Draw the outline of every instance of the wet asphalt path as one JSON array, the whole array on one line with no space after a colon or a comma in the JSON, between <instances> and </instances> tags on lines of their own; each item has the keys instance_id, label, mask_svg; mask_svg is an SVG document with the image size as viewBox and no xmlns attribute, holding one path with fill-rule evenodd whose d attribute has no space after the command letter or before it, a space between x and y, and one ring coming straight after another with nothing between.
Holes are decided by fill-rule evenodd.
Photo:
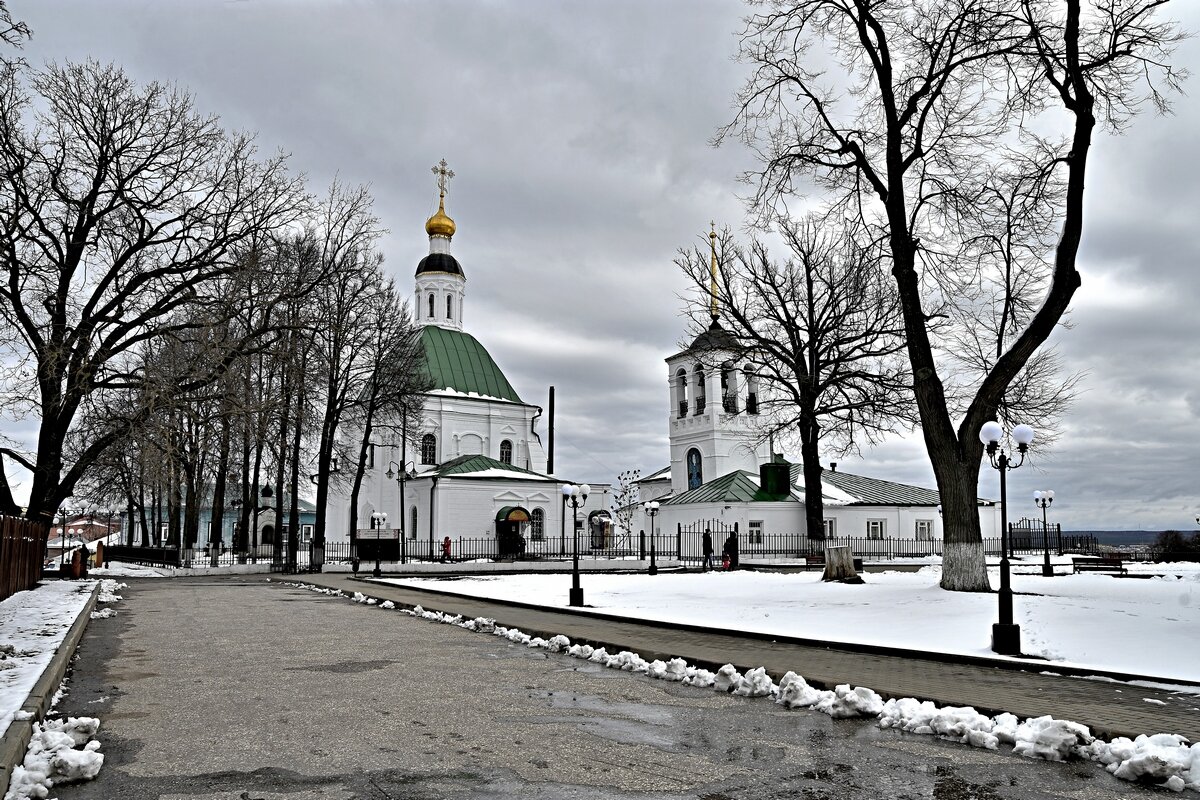
<instances>
[{"instance_id":1,"label":"wet asphalt path","mask_svg":"<svg viewBox=\"0 0 1200 800\"><path fill-rule=\"evenodd\" d=\"M471 798L691 798L696 800L881 798L955 800L1065 798L1110 800L1163 794L1119 782L1091 763L1052 764L879 729L868 721L835 721L819 713L783 710L766 700L739 698L606 669L483 635L253 577L131 581L114 618L93 620L82 642L61 713L99 716L105 765L97 781L53 790L59 800L317 800Z\"/></svg>"}]
</instances>

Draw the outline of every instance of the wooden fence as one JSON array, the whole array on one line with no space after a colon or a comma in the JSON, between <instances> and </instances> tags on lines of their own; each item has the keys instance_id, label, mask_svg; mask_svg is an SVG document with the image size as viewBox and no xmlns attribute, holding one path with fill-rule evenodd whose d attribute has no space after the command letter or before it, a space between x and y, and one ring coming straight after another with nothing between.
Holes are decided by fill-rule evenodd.
<instances>
[{"instance_id":1,"label":"wooden fence","mask_svg":"<svg viewBox=\"0 0 1200 800\"><path fill-rule=\"evenodd\" d=\"M0 602L18 592L34 588L42 575L49 525L29 519L0 516Z\"/></svg>"}]
</instances>

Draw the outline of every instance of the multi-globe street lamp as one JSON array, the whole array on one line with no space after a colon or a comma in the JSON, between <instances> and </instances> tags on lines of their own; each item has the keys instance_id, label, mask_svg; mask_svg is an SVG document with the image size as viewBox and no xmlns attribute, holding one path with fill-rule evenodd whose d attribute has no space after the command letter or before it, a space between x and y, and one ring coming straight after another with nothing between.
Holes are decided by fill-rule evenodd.
<instances>
[{"instance_id":1,"label":"multi-globe street lamp","mask_svg":"<svg viewBox=\"0 0 1200 800\"><path fill-rule=\"evenodd\" d=\"M1055 492L1051 490L1040 490L1033 493L1035 504L1042 510L1043 524L1044 560L1042 570L1043 576L1050 577L1054 575L1050 560L1047 514L1047 509L1053 502Z\"/></svg>"},{"instance_id":2,"label":"multi-globe street lamp","mask_svg":"<svg viewBox=\"0 0 1200 800\"><path fill-rule=\"evenodd\" d=\"M659 511L660 505L657 501L648 501L643 504L643 508L650 517L650 564L648 570L649 575L657 575L655 539L655 518Z\"/></svg>"},{"instance_id":3,"label":"multi-globe street lamp","mask_svg":"<svg viewBox=\"0 0 1200 800\"><path fill-rule=\"evenodd\" d=\"M405 538L405 483L411 471L415 472L416 466L414 461L405 461L403 465L391 460L385 476L389 479L396 478L399 485L399 503L398 512L400 514L399 531L400 540ZM415 537L415 529L411 534Z\"/></svg>"},{"instance_id":4,"label":"multi-globe street lamp","mask_svg":"<svg viewBox=\"0 0 1200 800\"><path fill-rule=\"evenodd\" d=\"M990 465L1000 473L1001 512L1001 547L999 605L999 622L992 625L992 650L1000 654L1015 655L1021 653L1020 636L1020 627L1013 622L1013 595L1010 578L1009 549L1010 541L1008 535L1006 477L1008 471L1020 467L1024 463L1028 448L1035 436L1035 430L1027 425L1018 425L1013 428L1010 435L1019 452L1020 460L1014 463L1008 453L999 446L1005 434L1003 428L996 421L989 421L982 426L979 435L981 442L985 445Z\"/></svg>"},{"instance_id":5,"label":"multi-globe street lamp","mask_svg":"<svg viewBox=\"0 0 1200 800\"><path fill-rule=\"evenodd\" d=\"M585 504L590 493L590 486L586 484L580 485L567 484L562 487L562 493L565 501L573 507L573 551L572 584L569 594L569 606L579 607L584 605L583 591L580 585L579 564L578 519L578 509Z\"/></svg>"},{"instance_id":6,"label":"multi-globe street lamp","mask_svg":"<svg viewBox=\"0 0 1200 800\"><path fill-rule=\"evenodd\" d=\"M380 532L383 528L388 515L384 512L377 511L372 513L370 517L372 525L372 529L375 530L375 552L376 556L374 569L372 573L373 577L377 578L381 578L380 549Z\"/></svg>"}]
</instances>

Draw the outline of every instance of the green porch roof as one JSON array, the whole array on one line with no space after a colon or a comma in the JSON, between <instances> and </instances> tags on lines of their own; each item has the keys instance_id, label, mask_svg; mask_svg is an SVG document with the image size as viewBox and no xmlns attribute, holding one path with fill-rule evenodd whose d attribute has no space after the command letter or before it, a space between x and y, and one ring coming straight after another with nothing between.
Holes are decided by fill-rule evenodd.
<instances>
[{"instance_id":1,"label":"green porch roof","mask_svg":"<svg viewBox=\"0 0 1200 800\"><path fill-rule=\"evenodd\" d=\"M522 401L499 367L484 347L472 336L466 333L427 325L421 331L421 343L425 353L426 367L434 391L447 389L466 394L472 394L519 403Z\"/></svg>"},{"instance_id":2,"label":"green porch roof","mask_svg":"<svg viewBox=\"0 0 1200 800\"><path fill-rule=\"evenodd\" d=\"M443 463L434 470L420 474L421 478L433 475L440 477L456 477L501 480L528 480L558 482L554 478L482 455L464 455ZM501 471L510 475L497 474L493 471Z\"/></svg>"}]
</instances>

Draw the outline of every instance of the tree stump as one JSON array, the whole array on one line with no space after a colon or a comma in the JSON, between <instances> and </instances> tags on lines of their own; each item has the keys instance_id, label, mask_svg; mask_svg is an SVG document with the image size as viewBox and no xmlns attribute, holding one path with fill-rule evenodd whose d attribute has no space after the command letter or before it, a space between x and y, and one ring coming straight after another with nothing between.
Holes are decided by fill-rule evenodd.
<instances>
[{"instance_id":1,"label":"tree stump","mask_svg":"<svg viewBox=\"0 0 1200 800\"><path fill-rule=\"evenodd\" d=\"M853 584L860 584L864 583L863 579L859 576L854 567L853 556L849 546L825 546L825 567L822 580L826 582L835 581Z\"/></svg>"}]
</instances>

